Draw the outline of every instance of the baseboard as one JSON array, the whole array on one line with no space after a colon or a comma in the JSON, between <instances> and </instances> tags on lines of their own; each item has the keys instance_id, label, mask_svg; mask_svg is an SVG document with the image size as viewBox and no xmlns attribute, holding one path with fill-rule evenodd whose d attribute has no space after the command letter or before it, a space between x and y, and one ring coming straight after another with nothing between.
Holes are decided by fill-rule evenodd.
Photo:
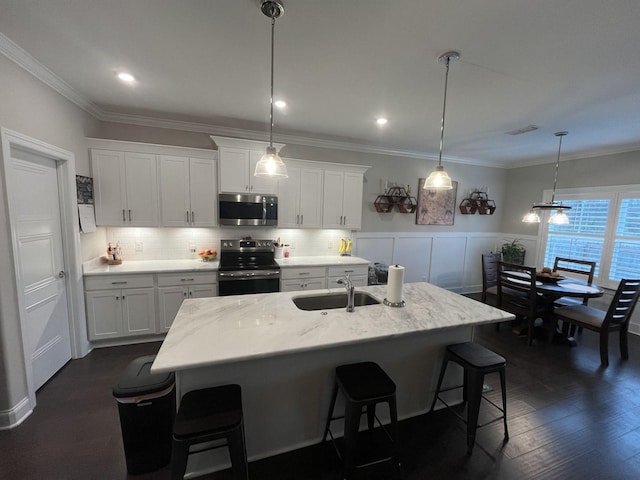
<instances>
[{"instance_id":1,"label":"baseboard","mask_svg":"<svg viewBox=\"0 0 640 480\"><path fill-rule=\"evenodd\" d=\"M24 397L19 403L10 410L0 411L0 430L6 430L14 428L21 424L32 412L33 408L30 404L28 397Z\"/></svg>"}]
</instances>

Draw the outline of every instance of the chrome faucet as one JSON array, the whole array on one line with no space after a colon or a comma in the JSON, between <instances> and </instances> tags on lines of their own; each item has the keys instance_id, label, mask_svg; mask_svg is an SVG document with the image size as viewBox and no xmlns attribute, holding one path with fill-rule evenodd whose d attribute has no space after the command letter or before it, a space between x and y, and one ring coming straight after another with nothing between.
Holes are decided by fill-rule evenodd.
<instances>
[{"instance_id":1,"label":"chrome faucet","mask_svg":"<svg viewBox=\"0 0 640 480\"><path fill-rule=\"evenodd\" d=\"M351 282L349 274L347 274L346 277L338 279L337 283L345 286L347 293L347 303L346 312L354 312L355 308L355 288Z\"/></svg>"}]
</instances>

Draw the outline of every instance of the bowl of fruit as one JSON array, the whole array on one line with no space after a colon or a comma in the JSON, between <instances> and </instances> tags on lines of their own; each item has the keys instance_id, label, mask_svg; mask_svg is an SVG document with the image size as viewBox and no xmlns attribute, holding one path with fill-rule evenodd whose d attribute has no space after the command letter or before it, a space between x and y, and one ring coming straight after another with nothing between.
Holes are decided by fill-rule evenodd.
<instances>
[{"instance_id":1,"label":"bowl of fruit","mask_svg":"<svg viewBox=\"0 0 640 480\"><path fill-rule=\"evenodd\" d=\"M552 271L551 267L544 267L536 272L536 279L542 282L551 283L556 282L565 278L565 277L559 275L558 272Z\"/></svg>"},{"instance_id":2,"label":"bowl of fruit","mask_svg":"<svg viewBox=\"0 0 640 480\"><path fill-rule=\"evenodd\" d=\"M213 261L216 259L217 255L217 251L212 249L204 249L206 250L201 250L198 254L202 260L206 262Z\"/></svg>"}]
</instances>

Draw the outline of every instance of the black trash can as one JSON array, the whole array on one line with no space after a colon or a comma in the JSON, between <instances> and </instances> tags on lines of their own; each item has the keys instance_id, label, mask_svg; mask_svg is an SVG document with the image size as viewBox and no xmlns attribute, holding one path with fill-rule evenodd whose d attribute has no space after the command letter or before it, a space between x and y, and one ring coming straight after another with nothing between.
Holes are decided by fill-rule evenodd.
<instances>
[{"instance_id":1,"label":"black trash can","mask_svg":"<svg viewBox=\"0 0 640 480\"><path fill-rule=\"evenodd\" d=\"M172 428L175 412L175 377L173 372L153 374L149 371L156 355L138 357L129 364L121 374L113 390L113 395L117 400L128 473L137 474L154 471L168 464L171 458Z\"/></svg>"}]
</instances>

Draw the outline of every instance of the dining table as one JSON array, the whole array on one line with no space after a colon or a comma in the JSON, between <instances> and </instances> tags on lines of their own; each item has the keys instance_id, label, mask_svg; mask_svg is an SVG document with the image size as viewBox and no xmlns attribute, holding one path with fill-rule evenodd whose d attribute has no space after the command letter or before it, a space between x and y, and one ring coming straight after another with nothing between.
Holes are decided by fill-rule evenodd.
<instances>
[{"instance_id":1,"label":"dining table","mask_svg":"<svg viewBox=\"0 0 640 480\"><path fill-rule=\"evenodd\" d=\"M552 317L555 302L559 299L565 297L584 299L594 298L603 296L605 292L604 288L577 278L566 276L554 276L538 275L536 279L536 293L541 296L544 306L544 323L548 323ZM557 343L563 343L572 346L576 345L575 339L569 335L568 326L564 324L560 331L555 324L553 341ZM508 275L522 278L528 282L528 275L523 272L519 272L513 271Z\"/></svg>"}]
</instances>

